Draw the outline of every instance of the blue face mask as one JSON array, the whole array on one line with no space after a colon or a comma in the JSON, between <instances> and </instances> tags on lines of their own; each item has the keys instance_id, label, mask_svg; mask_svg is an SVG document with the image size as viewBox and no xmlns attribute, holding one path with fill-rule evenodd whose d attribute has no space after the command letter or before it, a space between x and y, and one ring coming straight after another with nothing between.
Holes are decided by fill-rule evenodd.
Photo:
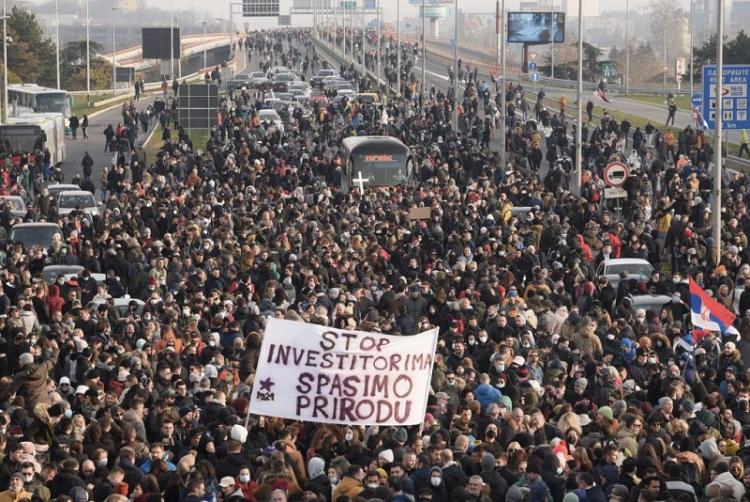
<instances>
[{"instance_id":1,"label":"blue face mask","mask_svg":"<svg viewBox=\"0 0 750 502\"><path fill-rule=\"evenodd\" d=\"M64 416L67 418L71 418L73 415L72 409L68 408L64 410Z\"/></svg>"}]
</instances>

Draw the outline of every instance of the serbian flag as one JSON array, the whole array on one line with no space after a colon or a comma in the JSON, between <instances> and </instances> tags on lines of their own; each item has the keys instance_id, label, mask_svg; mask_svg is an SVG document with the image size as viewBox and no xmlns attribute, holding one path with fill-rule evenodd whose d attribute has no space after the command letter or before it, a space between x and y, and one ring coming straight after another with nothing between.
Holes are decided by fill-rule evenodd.
<instances>
[{"instance_id":1,"label":"serbian flag","mask_svg":"<svg viewBox=\"0 0 750 502\"><path fill-rule=\"evenodd\" d=\"M690 277L689 283L691 314L691 320L694 327L700 328L706 330L720 332L724 335L729 334L739 335L739 333L732 325L736 316L725 307L707 295L705 291Z\"/></svg>"},{"instance_id":2,"label":"serbian flag","mask_svg":"<svg viewBox=\"0 0 750 502\"><path fill-rule=\"evenodd\" d=\"M605 102L607 103L611 103L611 101L606 94L606 92L602 89L598 89L593 92L593 96L601 99Z\"/></svg>"}]
</instances>

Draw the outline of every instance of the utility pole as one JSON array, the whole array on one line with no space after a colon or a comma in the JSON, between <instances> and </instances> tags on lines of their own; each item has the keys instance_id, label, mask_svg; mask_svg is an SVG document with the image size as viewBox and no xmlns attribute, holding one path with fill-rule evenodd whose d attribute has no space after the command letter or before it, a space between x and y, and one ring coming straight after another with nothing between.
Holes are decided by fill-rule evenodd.
<instances>
[{"instance_id":1,"label":"utility pole","mask_svg":"<svg viewBox=\"0 0 750 502\"><path fill-rule=\"evenodd\" d=\"M61 89L60 64L60 48L59 25L59 19L58 0L55 0L55 15L56 37L56 79L57 89Z\"/></svg>"},{"instance_id":2,"label":"utility pole","mask_svg":"<svg viewBox=\"0 0 750 502\"><path fill-rule=\"evenodd\" d=\"M694 4L695 4L694 0L691 0L690 7L690 36L689 34L690 42L690 87L691 97L694 89Z\"/></svg>"},{"instance_id":3,"label":"utility pole","mask_svg":"<svg viewBox=\"0 0 750 502\"><path fill-rule=\"evenodd\" d=\"M8 111L8 83L7 44L8 37L7 34L7 0L3 0L3 66L4 64L3 73L3 123L7 123L7 119L9 115Z\"/></svg>"},{"instance_id":4,"label":"utility pole","mask_svg":"<svg viewBox=\"0 0 750 502\"><path fill-rule=\"evenodd\" d=\"M713 185L711 205L712 209L712 235L714 251L714 262L718 265L721 255L722 244L721 239L721 189L722 155L723 113L723 46L724 24L723 0L719 0L718 4L717 21L716 77L715 94L716 106L715 125L716 133L714 150L715 154L713 169ZM703 99L711 99L708 95Z\"/></svg>"},{"instance_id":5,"label":"utility pole","mask_svg":"<svg viewBox=\"0 0 750 502\"><path fill-rule=\"evenodd\" d=\"M425 9L426 1L422 0L422 74L421 91L422 103L424 107L425 92L426 86L426 32L425 25L426 27Z\"/></svg>"},{"instance_id":6,"label":"utility pole","mask_svg":"<svg viewBox=\"0 0 750 502\"><path fill-rule=\"evenodd\" d=\"M396 71L397 75L397 90L396 95L399 96L401 95L401 46L400 23L401 20L400 15L400 6L401 0L396 0L397 18L396 31L397 29L397 67Z\"/></svg>"},{"instance_id":7,"label":"utility pole","mask_svg":"<svg viewBox=\"0 0 750 502\"><path fill-rule=\"evenodd\" d=\"M454 66L457 76L458 74L458 67L457 69L458 61L458 0L454 0ZM453 99L453 127L454 131L458 131L458 120L457 99L459 90L458 87L458 80L456 77Z\"/></svg>"},{"instance_id":8,"label":"utility pole","mask_svg":"<svg viewBox=\"0 0 750 502\"><path fill-rule=\"evenodd\" d=\"M506 119L507 108L505 102L506 72L506 56L505 52L506 32L506 25L505 0L501 0L499 16L500 16L499 32L500 52L500 64L501 68L500 91L501 94L500 107L501 122L500 127L500 149L501 169L505 172L507 164L506 157L506 140L507 130Z\"/></svg>"},{"instance_id":9,"label":"utility pole","mask_svg":"<svg viewBox=\"0 0 750 502\"><path fill-rule=\"evenodd\" d=\"M578 59L577 92L577 120L576 125L575 160L574 182L575 194L580 197L581 193L582 155L582 128L583 124L582 101L583 67L583 14L582 9L583 0L579 0L578 23Z\"/></svg>"},{"instance_id":10,"label":"utility pole","mask_svg":"<svg viewBox=\"0 0 750 502\"><path fill-rule=\"evenodd\" d=\"M111 7L112 23L112 85L112 91L113 97L116 93L116 52L115 29L115 12L120 8L116 6Z\"/></svg>"},{"instance_id":11,"label":"utility pole","mask_svg":"<svg viewBox=\"0 0 750 502\"><path fill-rule=\"evenodd\" d=\"M170 4L171 6L171 12L170 35L170 80L174 80L174 0L171 0ZM230 57L232 52L233 39L230 43ZM231 11L232 7L230 2L230 26L231 24Z\"/></svg>"},{"instance_id":12,"label":"utility pole","mask_svg":"<svg viewBox=\"0 0 750 502\"><path fill-rule=\"evenodd\" d=\"M86 80L87 100L87 104L90 108L91 103L90 86L90 47L89 49L90 41L90 28L89 5L89 0L86 0L86 65Z\"/></svg>"},{"instance_id":13,"label":"utility pole","mask_svg":"<svg viewBox=\"0 0 750 502\"><path fill-rule=\"evenodd\" d=\"M629 6L629 1L631 0L626 0L625 33L625 45L626 55L625 78L625 94L628 95L629 93L629 84L630 80L629 77L630 55L630 47L629 30L630 26L629 17L630 13Z\"/></svg>"},{"instance_id":14,"label":"utility pole","mask_svg":"<svg viewBox=\"0 0 750 502\"><path fill-rule=\"evenodd\" d=\"M550 77L554 80L554 65L555 43L555 39L557 24L556 22L557 16L554 5L553 4L553 9L551 17L552 17L551 22L551 29L550 31L552 35L551 40L551 51L550 58L551 64L550 73Z\"/></svg>"}]
</instances>

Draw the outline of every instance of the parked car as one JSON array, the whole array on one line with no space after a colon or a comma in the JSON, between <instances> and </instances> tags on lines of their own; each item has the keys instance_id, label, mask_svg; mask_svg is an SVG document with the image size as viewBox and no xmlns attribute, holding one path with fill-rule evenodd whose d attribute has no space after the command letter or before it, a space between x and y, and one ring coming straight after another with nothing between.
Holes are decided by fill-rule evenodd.
<instances>
[{"instance_id":1,"label":"parked car","mask_svg":"<svg viewBox=\"0 0 750 502\"><path fill-rule=\"evenodd\" d=\"M227 92L231 93L244 87L250 87L250 75L241 73L235 75L227 81Z\"/></svg>"},{"instance_id":2,"label":"parked car","mask_svg":"<svg viewBox=\"0 0 750 502\"><path fill-rule=\"evenodd\" d=\"M310 79L310 83L313 88L317 87L320 88L324 79L330 77L341 77L338 71L334 69L321 69Z\"/></svg>"},{"instance_id":3,"label":"parked car","mask_svg":"<svg viewBox=\"0 0 750 502\"><path fill-rule=\"evenodd\" d=\"M91 192L78 189L78 190L63 191L59 193L57 198L58 212L61 215L66 215L78 208L90 216L99 216L99 204Z\"/></svg>"},{"instance_id":4,"label":"parked car","mask_svg":"<svg viewBox=\"0 0 750 502\"><path fill-rule=\"evenodd\" d=\"M126 315L129 311L131 303L137 307L136 314L141 315L145 306L145 302L137 298L132 298L126 295L125 297L116 298L112 300L114 308L118 310L121 315ZM100 305L107 304L106 300L93 300L86 305L89 310L96 310Z\"/></svg>"},{"instance_id":5,"label":"parked car","mask_svg":"<svg viewBox=\"0 0 750 502\"><path fill-rule=\"evenodd\" d=\"M0 198L0 202L4 205L8 207L10 211L14 218L24 218L28 212L27 205L23 198L19 195L2 195Z\"/></svg>"},{"instance_id":6,"label":"parked car","mask_svg":"<svg viewBox=\"0 0 750 502\"><path fill-rule=\"evenodd\" d=\"M85 268L79 265L48 265L43 268L42 273L42 278L48 285L52 285L57 277L61 275L67 280L73 277L79 276L80 274ZM106 274L92 273L91 276L93 278L99 283L103 282L106 278Z\"/></svg>"},{"instance_id":7,"label":"parked car","mask_svg":"<svg viewBox=\"0 0 750 502\"><path fill-rule=\"evenodd\" d=\"M258 111L258 117L261 122L268 122L272 123L277 126L283 134L284 128L283 122L278 112L274 109L262 109Z\"/></svg>"},{"instance_id":8,"label":"parked car","mask_svg":"<svg viewBox=\"0 0 750 502\"><path fill-rule=\"evenodd\" d=\"M9 241L14 242L19 242L27 249L36 245L39 245L46 249L50 247L55 239L62 240L63 236L62 230L57 223L49 222L30 222L28 223L20 223L13 226L10 231L9 237Z\"/></svg>"},{"instance_id":9,"label":"parked car","mask_svg":"<svg viewBox=\"0 0 750 502\"><path fill-rule=\"evenodd\" d=\"M606 276L613 288L617 288L620 281L620 274L627 271L629 279L634 279L640 282L648 282L654 269L650 262L644 259L630 258L619 258L602 261L597 269L596 277Z\"/></svg>"},{"instance_id":10,"label":"parked car","mask_svg":"<svg viewBox=\"0 0 750 502\"><path fill-rule=\"evenodd\" d=\"M75 191L80 190L80 186L73 184L69 184L54 183L47 185L47 189L50 196L56 201L58 196L60 192L65 191Z\"/></svg>"}]
</instances>

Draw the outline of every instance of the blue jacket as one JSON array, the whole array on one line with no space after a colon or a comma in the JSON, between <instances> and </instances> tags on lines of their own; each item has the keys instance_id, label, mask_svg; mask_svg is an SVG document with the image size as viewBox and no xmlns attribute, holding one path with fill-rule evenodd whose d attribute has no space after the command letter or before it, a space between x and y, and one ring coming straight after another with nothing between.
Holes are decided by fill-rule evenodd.
<instances>
[{"instance_id":1,"label":"blue jacket","mask_svg":"<svg viewBox=\"0 0 750 502\"><path fill-rule=\"evenodd\" d=\"M476 399L480 402L483 413L487 408L491 403L497 403L502 395L500 391L495 387L491 385L487 384L481 384L475 388L475 395Z\"/></svg>"}]
</instances>

